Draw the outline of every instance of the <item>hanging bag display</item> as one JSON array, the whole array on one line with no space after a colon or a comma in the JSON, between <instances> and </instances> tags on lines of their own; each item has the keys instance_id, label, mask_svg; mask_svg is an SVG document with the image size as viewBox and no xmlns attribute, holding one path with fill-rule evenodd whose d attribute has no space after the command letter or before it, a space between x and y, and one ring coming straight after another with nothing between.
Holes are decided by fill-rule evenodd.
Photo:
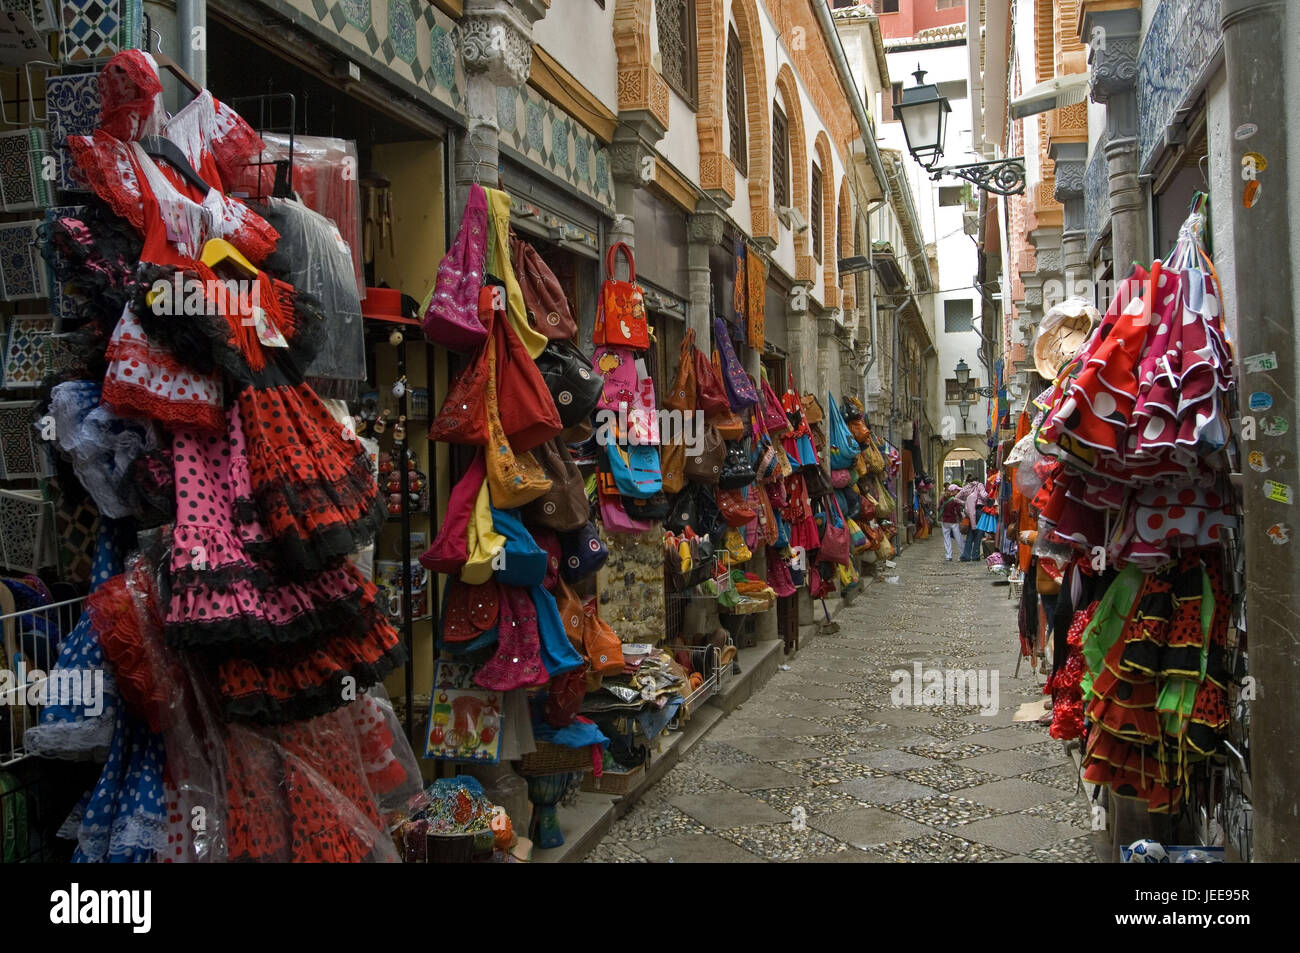
<instances>
[{"instance_id":1,"label":"hanging bag display","mask_svg":"<svg viewBox=\"0 0 1300 953\"><path fill-rule=\"evenodd\" d=\"M512 235L510 241L515 274L520 286L528 322L551 341L570 340L577 336L577 327L564 292L557 278L536 249L531 244Z\"/></svg>"},{"instance_id":2,"label":"hanging bag display","mask_svg":"<svg viewBox=\"0 0 1300 953\"><path fill-rule=\"evenodd\" d=\"M599 676L622 674L626 664L621 641L612 628L599 615L597 603L594 599L584 605L585 622L583 640L585 657L593 672Z\"/></svg>"},{"instance_id":3,"label":"hanging bag display","mask_svg":"<svg viewBox=\"0 0 1300 953\"><path fill-rule=\"evenodd\" d=\"M726 446L716 428L711 424L706 424L700 454L693 456L687 453L685 457L684 471L687 480L693 483L716 484L721 476L722 467L726 459Z\"/></svg>"},{"instance_id":4,"label":"hanging bag display","mask_svg":"<svg viewBox=\"0 0 1300 953\"><path fill-rule=\"evenodd\" d=\"M746 498L746 494L738 489L719 489L716 495L716 501L719 509L724 519L729 526L736 527L744 526L757 518L758 513Z\"/></svg>"},{"instance_id":5,"label":"hanging bag display","mask_svg":"<svg viewBox=\"0 0 1300 953\"><path fill-rule=\"evenodd\" d=\"M592 363L575 344L566 340L552 340L536 361L538 369L551 396L563 426L567 428L587 421L596 407L602 394L603 380L595 370Z\"/></svg>"},{"instance_id":6,"label":"hanging bag display","mask_svg":"<svg viewBox=\"0 0 1300 953\"><path fill-rule=\"evenodd\" d=\"M570 582L576 582L599 570L609 558L609 552L594 523L588 521L576 531L559 534L562 559L560 570L562 578Z\"/></svg>"},{"instance_id":7,"label":"hanging bag display","mask_svg":"<svg viewBox=\"0 0 1300 953\"><path fill-rule=\"evenodd\" d=\"M505 537L503 556L494 570L496 582L503 585L527 587L541 585L546 576L548 557L545 549L538 545L519 518L512 512L493 507L491 512L494 529Z\"/></svg>"},{"instance_id":8,"label":"hanging bag display","mask_svg":"<svg viewBox=\"0 0 1300 953\"><path fill-rule=\"evenodd\" d=\"M790 422L782 406L780 398L773 388L764 370L761 381L761 413L764 426L769 434L774 438L779 437L789 432L791 428Z\"/></svg>"},{"instance_id":9,"label":"hanging bag display","mask_svg":"<svg viewBox=\"0 0 1300 953\"><path fill-rule=\"evenodd\" d=\"M512 201L508 193L494 189L486 189L489 213L490 236L485 273L498 276L503 282L506 290L505 312L506 318L518 337L530 358L534 360L541 355L547 344L546 336L531 326L527 320L522 292L512 264L508 242Z\"/></svg>"},{"instance_id":10,"label":"hanging bag display","mask_svg":"<svg viewBox=\"0 0 1300 953\"><path fill-rule=\"evenodd\" d=\"M498 412L498 390L495 381L496 374L492 373L488 378L486 408L490 441L486 453L487 483L494 507L504 510L524 506L552 489L552 483L529 451L516 452L505 434ZM496 346L499 340L495 333L488 346L489 364L495 371L496 359Z\"/></svg>"},{"instance_id":11,"label":"hanging bag display","mask_svg":"<svg viewBox=\"0 0 1300 953\"><path fill-rule=\"evenodd\" d=\"M649 523L661 523L668 513L669 498L663 491L659 491L646 498L639 499L623 496L622 501L625 510L631 518Z\"/></svg>"},{"instance_id":12,"label":"hanging bag display","mask_svg":"<svg viewBox=\"0 0 1300 953\"><path fill-rule=\"evenodd\" d=\"M526 521L559 531L576 530L586 523L589 516L589 505L585 490L585 483L568 447L559 436L537 448L534 454L546 477L551 480L551 488L525 507L522 515Z\"/></svg>"},{"instance_id":13,"label":"hanging bag display","mask_svg":"<svg viewBox=\"0 0 1300 953\"><path fill-rule=\"evenodd\" d=\"M558 435L564 428L555 403L536 363L510 323L497 313L493 323L492 336L496 346L496 389L499 397L498 410L502 427L515 451L528 451Z\"/></svg>"},{"instance_id":14,"label":"hanging bag display","mask_svg":"<svg viewBox=\"0 0 1300 953\"><path fill-rule=\"evenodd\" d=\"M481 451L476 453L464 476L453 486L449 495L447 509L438 533L429 549L419 557L420 564L432 571L445 574L457 573L468 559L467 534L476 496L486 477L484 456Z\"/></svg>"},{"instance_id":15,"label":"hanging bag display","mask_svg":"<svg viewBox=\"0 0 1300 953\"><path fill-rule=\"evenodd\" d=\"M827 511L825 526L822 531L819 550L819 560L827 562L846 565L851 564L851 553L850 536L836 498L832 494L831 509Z\"/></svg>"},{"instance_id":16,"label":"hanging bag display","mask_svg":"<svg viewBox=\"0 0 1300 953\"><path fill-rule=\"evenodd\" d=\"M697 401L696 408L704 413L707 419L731 414L731 407L726 394L725 388L710 359L696 347L693 351L697 386Z\"/></svg>"},{"instance_id":17,"label":"hanging bag display","mask_svg":"<svg viewBox=\"0 0 1300 953\"><path fill-rule=\"evenodd\" d=\"M723 464L717 481L720 488L726 490L741 489L753 483L756 478L756 473L744 443L740 441L731 441L726 444L726 451Z\"/></svg>"},{"instance_id":18,"label":"hanging bag display","mask_svg":"<svg viewBox=\"0 0 1300 953\"><path fill-rule=\"evenodd\" d=\"M641 499L646 499L661 491L662 485L657 448L653 446L623 446L617 443L607 443L604 447L619 495Z\"/></svg>"},{"instance_id":19,"label":"hanging bag display","mask_svg":"<svg viewBox=\"0 0 1300 953\"><path fill-rule=\"evenodd\" d=\"M461 581L471 585L481 585L493 578L493 561L496 555L505 545L505 537L495 531L492 519L488 485L486 479L480 486L476 496L473 510L467 529L467 548L469 555L460 572Z\"/></svg>"},{"instance_id":20,"label":"hanging bag display","mask_svg":"<svg viewBox=\"0 0 1300 953\"><path fill-rule=\"evenodd\" d=\"M631 249L625 242L616 242L608 250L605 261L606 278L601 289L593 337L594 344L643 350L649 349L650 339L643 301L643 292L635 283L636 278L634 257ZM629 274L627 281L616 280L615 276L617 256L622 253L627 259Z\"/></svg>"},{"instance_id":21,"label":"hanging bag display","mask_svg":"<svg viewBox=\"0 0 1300 953\"><path fill-rule=\"evenodd\" d=\"M451 246L438 266L435 286L422 311L424 332L427 339L450 350L463 353L473 353L484 343L490 330L480 319L480 289L483 284L486 250L488 239L488 212L486 191L475 182L470 187L462 221Z\"/></svg>"},{"instance_id":22,"label":"hanging bag display","mask_svg":"<svg viewBox=\"0 0 1300 953\"><path fill-rule=\"evenodd\" d=\"M695 410L697 405L697 385L694 354L695 330L689 327L685 332L680 348L676 373L672 387L663 397L663 404L665 408L686 412Z\"/></svg>"}]
</instances>

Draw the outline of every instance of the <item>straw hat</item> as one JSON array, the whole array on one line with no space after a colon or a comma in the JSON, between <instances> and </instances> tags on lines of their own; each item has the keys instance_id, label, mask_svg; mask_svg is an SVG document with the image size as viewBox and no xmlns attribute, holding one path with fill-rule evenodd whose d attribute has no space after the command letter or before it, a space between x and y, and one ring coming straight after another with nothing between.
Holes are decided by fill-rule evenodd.
<instances>
[{"instance_id":1,"label":"straw hat","mask_svg":"<svg viewBox=\"0 0 1300 953\"><path fill-rule=\"evenodd\" d=\"M1078 355L1101 319L1101 313L1087 301L1078 297L1071 297L1052 307L1044 316L1039 326L1034 347L1034 361L1037 372L1048 380L1054 379L1062 365Z\"/></svg>"}]
</instances>

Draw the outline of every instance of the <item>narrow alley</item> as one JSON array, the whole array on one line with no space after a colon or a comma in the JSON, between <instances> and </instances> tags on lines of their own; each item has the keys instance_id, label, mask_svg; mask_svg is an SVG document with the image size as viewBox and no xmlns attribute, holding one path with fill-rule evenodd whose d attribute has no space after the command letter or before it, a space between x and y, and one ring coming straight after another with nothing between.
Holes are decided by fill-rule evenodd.
<instances>
[{"instance_id":1,"label":"narrow alley","mask_svg":"<svg viewBox=\"0 0 1300 953\"><path fill-rule=\"evenodd\" d=\"M935 539L912 546L899 558L897 583L876 582L843 609L829 628L785 660L788 666L720 724L633 807L585 859L596 862L1093 862L1088 806L1062 744L1035 722L1013 722L1019 706L1041 699L1042 676L1031 673L1027 660L1016 679L1015 604L982 563L944 562L942 545ZM893 672L904 671L910 684L918 662L924 670L987 670L989 690L996 684L997 713L982 716L979 705L895 706Z\"/></svg>"}]
</instances>

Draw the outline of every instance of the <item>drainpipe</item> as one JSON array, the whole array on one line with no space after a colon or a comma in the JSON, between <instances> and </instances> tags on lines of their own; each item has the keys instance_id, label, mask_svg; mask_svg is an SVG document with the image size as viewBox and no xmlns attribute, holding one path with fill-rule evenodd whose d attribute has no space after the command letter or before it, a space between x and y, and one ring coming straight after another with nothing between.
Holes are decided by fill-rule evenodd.
<instances>
[{"instance_id":1,"label":"drainpipe","mask_svg":"<svg viewBox=\"0 0 1300 953\"><path fill-rule=\"evenodd\" d=\"M206 23L206 0L176 0L176 46L178 54L175 58L179 66L201 87L206 87L206 52L207 48ZM203 28L196 34L196 28Z\"/></svg>"},{"instance_id":2,"label":"drainpipe","mask_svg":"<svg viewBox=\"0 0 1300 953\"><path fill-rule=\"evenodd\" d=\"M1295 702L1300 695L1300 657L1295 650L1295 633L1300 627L1300 555L1300 530L1292 501L1281 502L1276 497L1300 492L1300 471L1297 467L1297 364L1293 264L1294 238L1290 217L1288 161L1289 91L1279 80L1279 66L1285 62L1288 29L1286 5L1280 0L1220 0L1231 130L1249 123L1254 132L1247 138L1229 140L1228 167L1241 170L1245 152L1262 154L1269 164L1258 176L1265 198L1246 209L1240 200L1248 183L1233 175L1234 193L1214 205L1232 215L1235 261L1268 280L1238 280L1236 284L1238 321L1236 349L1238 357L1277 352L1276 369L1254 372L1238 363L1240 393L1264 392L1273 400L1267 415L1256 420L1281 420L1285 424L1271 435L1260 428L1254 441L1243 443L1242 452L1261 451L1269 469L1266 475L1244 466L1241 483L1244 502L1245 599L1249 614L1250 668L1257 685L1250 726L1252 804L1255 812L1252 860L1264 863L1295 859L1300 853L1300 795L1294 781L1300 750ZM1280 527L1281 540L1267 535L1270 528ZM1265 487L1266 477L1274 485L1272 496Z\"/></svg>"}]
</instances>

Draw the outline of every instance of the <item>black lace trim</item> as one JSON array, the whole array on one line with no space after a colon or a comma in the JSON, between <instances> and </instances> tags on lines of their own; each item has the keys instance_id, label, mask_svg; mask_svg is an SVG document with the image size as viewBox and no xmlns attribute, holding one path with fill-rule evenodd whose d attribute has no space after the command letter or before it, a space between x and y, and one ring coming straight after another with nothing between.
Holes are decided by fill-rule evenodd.
<instances>
[{"instance_id":1,"label":"black lace trim","mask_svg":"<svg viewBox=\"0 0 1300 953\"><path fill-rule=\"evenodd\" d=\"M359 588L354 592L315 607L284 624L276 625L244 615L207 622L194 622L166 625L165 632L168 643L177 649L235 645L264 646L268 644L287 645L333 636L346 629L356 628L356 619L365 618L367 614L362 604L363 591Z\"/></svg>"}]
</instances>

